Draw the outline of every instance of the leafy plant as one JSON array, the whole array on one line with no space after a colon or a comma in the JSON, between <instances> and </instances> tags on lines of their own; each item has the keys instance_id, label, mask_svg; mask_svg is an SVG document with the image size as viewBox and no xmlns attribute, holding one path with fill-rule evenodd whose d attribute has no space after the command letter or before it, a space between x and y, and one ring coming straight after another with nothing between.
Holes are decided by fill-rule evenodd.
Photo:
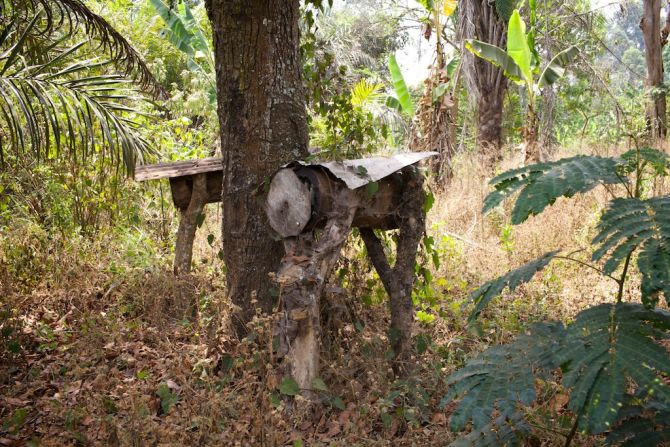
<instances>
[{"instance_id":1,"label":"leafy plant","mask_svg":"<svg viewBox=\"0 0 670 447\"><path fill-rule=\"evenodd\" d=\"M536 106L538 94L543 87L552 85L565 75L565 67L577 57L579 50L574 46L560 52L549 61L541 72L540 69L540 58L535 43L535 36L537 0L529 0L530 18L530 30L526 33L526 25L520 15L518 10L514 10L509 18L506 50L490 44L476 40L468 40L465 47L477 56L501 68L506 76L515 83L524 87L528 99L526 121L524 132L524 140L526 147L526 159L536 162L540 161L538 142L538 122ZM497 7L500 2L496 2Z\"/></svg>"},{"instance_id":2,"label":"leafy plant","mask_svg":"<svg viewBox=\"0 0 670 447\"><path fill-rule=\"evenodd\" d=\"M415 107L401 70L394 55L389 56L389 70L391 74L394 89L399 103L403 112L410 116L413 116L415 111Z\"/></svg>"},{"instance_id":3,"label":"leafy plant","mask_svg":"<svg viewBox=\"0 0 670 447\"><path fill-rule=\"evenodd\" d=\"M165 383L161 383L158 387L156 394L160 399L162 414L167 414L173 406L179 402L179 396L171 391L170 387Z\"/></svg>"},{"instance_id":4,"label":"leafy plant","mask_svg":"<svg viewBox=\"0 0 670 447\"><path fill-rule=\"evenodd\" d=\"M490 181L495 189L486 199L485 210L491 210L508 197L517 194L512 214L513 224L519 224L553 204L557 199L589 191L604 184L611 193L623 195L611 200L597 225L592 261L604 264L602 268L554 251L486 284L469 296L475 304L470 320L475 320L489 302L507 288L511 291L520 284L528 281L554 259L566 259L598 271L615 281L618 287L612 301L588 308L577 315L572 323L551 322L535 324L510 344L489 348L447 379L452 388L442 404L461 398L451 419L453 430L461 430L471 424L474 433L452 445L491 445L491 436L498 436L498 445L515 444L519 436L529 432L528 425L510 422L522 419L526 408L537 401L537 384L554 381L556 371L561 371L561 385L569 396L568 408L574 416L573 430L565 434L567 447L571 443L577 431L590 434L608 434L608 444L655 445L656 441L669 439L668 408L670 404L670 388L661 378L670 375L668 351L658 342L670 338L670 313L655 307L662 295L670 303L670 196L645 197L644 185L658 176L667 175L668 155L650 148L638 148L615 158L579 156L548 163L534 165L504 173ZM631 276L630 265L635 255L641 276L642 304L631 302L636 296L625 296L625 285ZM628 394L633 389L637 396L634 400Z\"/></svg>"},{"instance_id":5,"label":"leafy plant","mask_svg":"<svg viewBox=\"0 0 670 447\"><path fill-rule=\"evenodd\" d=\"M95 14L81 0L31 0L19 2L3 0L0 4L3 14L3 31L0 35L0 147L0 162L6 161L8 147L16 148L17 154L31 153L37 159L54 157L67 145L71 152L83 161L103 143L108 150L107 158L117 165L123 163L131 172L137 159L150 152L149 146L140 133L132 119L138 112L129 105L129 100L138 97L137 92L128 86L132 79L127 74L134 71L137 83L158 96L164 92L139 56L128 42L101 17ZM109 58L89 57L86 51L92 50L99 54L106 54ZM72 44L73 38L81 41Z\"/></svg>"},{"instance_id":6,"label":"leafy plant","mask_svg":"<svg viewBox=\"0 0 670 447\"><path fill-rule=\"evenodd\" d=\"M210 44L201 26L186 2L181 3L182 13L168 5L161 0L150 0L151 4L166 25L166 32L169 42L176 48L187 56L187 63L190 70L199 74L206 80L208 95L211 104L215 104L217 100L214 55Z\"/></svg>"}]
</instances>

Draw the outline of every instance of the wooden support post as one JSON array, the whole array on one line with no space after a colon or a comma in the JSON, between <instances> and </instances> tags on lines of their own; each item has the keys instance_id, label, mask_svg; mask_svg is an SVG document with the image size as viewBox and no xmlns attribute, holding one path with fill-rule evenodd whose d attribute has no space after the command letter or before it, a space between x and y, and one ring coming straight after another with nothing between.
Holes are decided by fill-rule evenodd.
<instances>
[{"instance_id":1,"label":"wooden support post","mask_svg":"<svg viewBox=\"0 0 670 447\"><path fill-rule=\"evenodd\" d=\"M313 235L309 233L285 240L286 254L282 261L276 280L280 286L280 319L277 329L279 340L278 356L283 358L286 363L286 373L294 378L305 396L310 397L313 381L318 376L320 343L320 320L319 316L320 300L327 280L349 235L357 204L351 190L345 190L340 197L340 203L344 204L328 222L319 238L315 239Z\"/></svg>"},{"instance_id":2,"label":"wooden support post","mask_svg":"<svg viewBox=\"0 0 670 447\"><path fill-rule=\"evenodd\" d=\"M411 294L415 280L414 265L419 244L425 230L425 216L423 210L425 195L423 189L423 177L412 167L407 167L403 172L409 179L398 208L399 230L397 246L396 263L392 268L387 259L381 242L372 229L366 228L361 228L360 233L368 251L369 256L390 298L391 323L389 333L389 339L394 353L393 364L394 373L399 376L406 376L411 370L413 366L411 360L413 350L411 345L414 316Z\"/></svg>"},{"instance_id":3,"label":"wooden support post","mask_svg":"<svg viewBox=\"0 0 670 447\"><path fill-rule=\"evenodd\" d=\"M197 228L197 224L198 216L203 213L204 207L207 202L207 174L196 174L191 178L193 179L192 192L188 206L185 209L180 207L180 220L175 249L174 270L174 274L177 275L190 272L193 252L193 245Z\"/></svg>"}]
</instances>

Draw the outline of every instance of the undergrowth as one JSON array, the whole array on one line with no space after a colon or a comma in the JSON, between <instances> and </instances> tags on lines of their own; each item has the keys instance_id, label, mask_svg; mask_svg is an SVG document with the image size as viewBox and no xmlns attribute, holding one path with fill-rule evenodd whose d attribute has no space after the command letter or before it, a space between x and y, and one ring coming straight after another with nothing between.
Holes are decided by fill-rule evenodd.
<instances>
[{"instance_id":1,"label":"undergrowth","mask_svg":"<svg viewBox=\"0 0 670 447\"><path fill-rule=\"evenodd\" d=\"M414 299L419 312L414 339L416 368L410 380L397 380L389 368L388 314L384 289L353 238L328 289L321 314L324 328L318 406L297 399L296 409L287 417L281 395L294 393L290 383L281 382L272 355L272 318L259 316L250 324L251 334L242 341L229 336L227 317L230 313L216 241L207 236L217 232L219 215L211 207L197 240L193 275L175 279L170 270L171 255L153 223L106 230L90 236L63 237L27 218L4 227L0 239L0 401L0 439L20 445L287 445L445 445L455 439L448 426L457 405L440 406L440 399L450 391L445 378L489 346L506 342L538 321L557 318L566 322L591 302L579 293L585 290L611 292L611 287L590 272L560 260L548 266L538 280L501 293L471 326L465 304L470 291L487 279L541 255L547 245L580 246L592 236L590 226L605 200L599 193L578 199L575 206L558 203L539 218L545 227L566 229L554 235L531 224L512 227L504 210L483 216L479 209L488 187L480 169L476 160L461 158L457 179L446 193L440 193L429 218L429 235L434 259L425 259ZM546 429L559 420L570 423L565 393L558 386L545 386L524 415L532 430L531 441L552 445L562 442L560 435ZM581 436L582 446L592 442Z\"/></svg>"}]
</instances>

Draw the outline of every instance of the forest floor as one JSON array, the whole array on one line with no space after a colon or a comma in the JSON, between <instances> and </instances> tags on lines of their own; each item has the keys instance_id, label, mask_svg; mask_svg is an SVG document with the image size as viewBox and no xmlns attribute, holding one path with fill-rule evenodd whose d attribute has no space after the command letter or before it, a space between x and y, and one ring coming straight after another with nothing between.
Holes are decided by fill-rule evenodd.
<instances>
[{"instance_id":1,"label":"forest floor","mask_svg":"<svg viewBox=\"0 0 670 447\"><path fill-rule=\"evenodd\" d=\"M569 201L560 200L548 212L517 227L507 226L509 209L482 216L481 206L488 189L478 161L464 158L457 163L457 176L446 192L437 192L428 232L433 237L441 265L432 267L432 278L420 294L416 368L411 380L396 380L389 368L386 332L389 318L382 288L361 254L360 243L352 238L335 280L345 293L330 293L325 301L322 365L322 404L313 405L297 397L294 411L288 417L280 397L271 346L272 317L258 317L250 326L250 336L236 341L226 329L225 316L229 314L221 265L201 231L194 274L175 279L167 256L130 262L127 250L118 248L116 234L102 234L93 242L47 237L26 223L4 236L4 247L17 247L17 253L0 253L0 403L0 446L61 446L65 445L148 446L214 445L443 446L456 437L447 428L452 405L438 405L447 391L446 376L488 345L507 341L531 322L546 319L569 320L578 310L612 296L614 285L604 282L595 272L559 260L530 283L492 303L475 327L469 327L463 304L468 293L482 283L557 247L587 260L595 221L607 198L603 190ZM572 422L565 408L567 397L549 389L531 415L537 434L528 445L562 445ZM576 445L596 445L595 440L579 439ZM214 212L207 225L218 229Z\"/></svg>"}]
</instances>

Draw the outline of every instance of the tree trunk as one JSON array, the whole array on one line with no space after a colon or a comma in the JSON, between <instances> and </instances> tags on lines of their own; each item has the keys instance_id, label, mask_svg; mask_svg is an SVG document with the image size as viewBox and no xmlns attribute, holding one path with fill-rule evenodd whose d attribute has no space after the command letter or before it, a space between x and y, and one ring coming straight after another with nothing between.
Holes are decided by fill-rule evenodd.
<instances>
[{"instance_id":1,"label":"tree trunk","mask_svg":"<svg viewBox=\"0 0 670 447\"><path fill-rule=\"evenodd\" d=\"M663 138L666 134L666 99L665 94L662 90L663 76L662 44L660 11L661 7L661 0L644 0L644 6L643 16L640 23L640 27L643 33L645 45L645 52L648 75L646 84L651 94L651 100L647 108L647 124L651 139L657 139Z\"/></svg>"},{"instance_id":2,"label":"tree trunk","mask_svg":"<svg viewBox=\"0 0 670 447\"><path fill-rule=\"evenodd\" d=\"M192 259L193 245L197 228L197 224L198 216L203 213L204 207L207 202L207 173L203 174L197 174L192 177L193 184L192 191L188 207L185 209L180 209L180 219L175 248L174 270L174 274L177 275L190 272Z\"/></svg>"},{"instance_id":3,"label":"tree trunk","mask_svg":"<svg viewBox=\"0 0 670 447\"><path fill-rule=\"evenodd\" d=\"M501 158L503 110L504 102L504 95L508 86L508 82L501 70L488 62L476 57L468 51L464 51L462 55L463 76L471 97L477 105L477 140L480 150L485 154L487 161L492 164ZM476 39L499 47L504 48L506 43L506 22L498 15L493 2L486 0L464 0L459 3L459 40L470 39Z\"/></svg>"},{"instance_id":4,"label":"tree trunk","mask_svg":"<svg viewBox=\"0 0 670 447\"><path fill-rule=\"evenodd\" d=\"M282 256L281 243L273 241L273 234L257 196L272 173L289 160L300 159L307 155L308 135L301 72L302 67L299 52L299 0L207 0L206 5L213 29L218 95L218 110L223 161L222 214L222 228L224 259L227 269L227 284L229 297L240 310L234 320L238 336L246 333L245 325L253 315L252 297L256 296L262 311L270 312L275 301L272 284L267 274L275 270Z\"/></svg>"},{"instance_id":5,"label":"tree trunk","mask_svg":"<svg viewBox=\"0 0 670 447\"><path fill-rule=\"evenodd\" d=\"M495 87L491 92L485 93L479 97L478 104L478 115L477 140L481 149L486 156L487 162L490 166L494 166L502 157L501 149L502 145L502 131L503 109L505 88L499 88ZM486 86L482 85L482 90L488 90Z\"/></svg>"}]
</instances>

